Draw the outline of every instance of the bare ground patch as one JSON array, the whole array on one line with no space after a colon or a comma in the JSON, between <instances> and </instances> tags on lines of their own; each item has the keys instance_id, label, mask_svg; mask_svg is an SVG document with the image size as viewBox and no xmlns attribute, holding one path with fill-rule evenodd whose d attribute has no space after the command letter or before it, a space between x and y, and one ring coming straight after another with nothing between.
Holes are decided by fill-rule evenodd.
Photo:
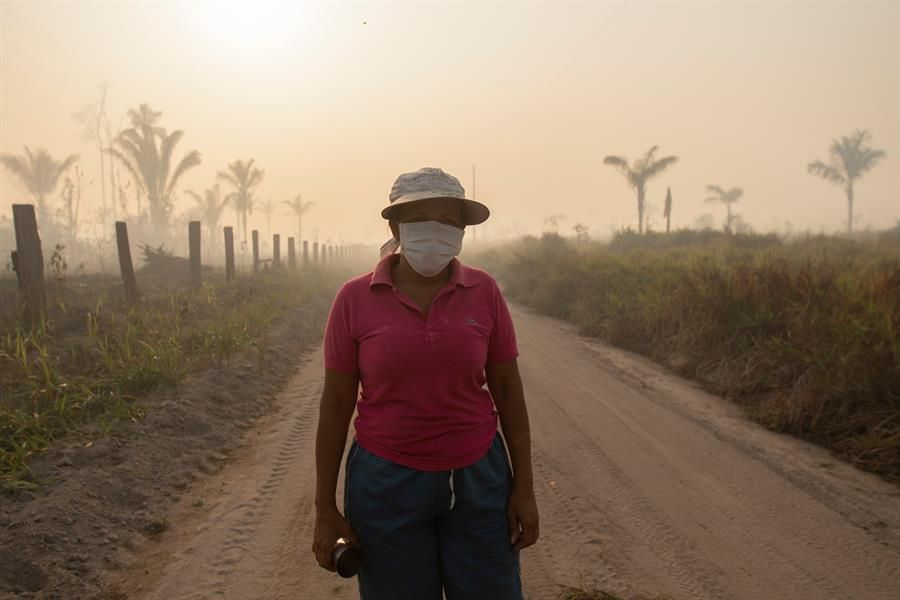
<instances>
[{"instance_id":1,"label":"bare ground patch","mask_svg":"<svg viewBox=\"0 0 900 600\"><path fill-rule=\"evenodd\" d=\"M219 471L242 439L242 433L269 409L274 394L295 370L301 353L320 337L330 300L327 294L300 305L271 328L259 353L234 357L219 367L211 367L188 376L176 386L158 389L140 398L145 418L116 426L107 437L90 442L84 440L89 431L56 444L50 451L31 459L29 466L44 486L39 491L0 496L0 598L69 599L106 599L123 597L102 590L100 572L125 566L142 543L167 529L167 511L197 479Z\"/></svg>"}]
</instances>

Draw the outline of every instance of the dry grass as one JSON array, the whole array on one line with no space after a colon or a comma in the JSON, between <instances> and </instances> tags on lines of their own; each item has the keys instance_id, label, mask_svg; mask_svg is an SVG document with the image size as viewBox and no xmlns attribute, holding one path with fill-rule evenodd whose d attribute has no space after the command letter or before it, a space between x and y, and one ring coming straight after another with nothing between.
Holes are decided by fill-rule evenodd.
<instances>
[{"instance_id":1,"label":"dry grass","mask_svg":"<svg viewBox=\"0 0 900 600\"><path fill-rule=\"evenodd\" d=\"M889 235L865 243L820 235L784 245L775 237L682 232L640 237L626 233L607 245L573 242L554 235L531 239L484 254L481 262L503 282L510 298L549 315L575 322L583 332L673 366L679 373L703 382L710 390L741 402L753 418L775 430L798 435L830 447L859 467L900 481L900 241Z\"/></svg>"},{"instance_id":2,"label":"dry grass","mask_svg":"<svg viewBox=\"0 0 900 600\"><path fill-rule=\"evenodd\" d=\"M267 333L274 321L307 299L334 292L341 274L313 269L301 276L285 271L265 272L227 285L222 274L209 274L202 289L193 293L177 276L169 288L145 274L138 282L144 294L139 305L127 307L120 283L116 278L79 277L51 282L48 289L48 320L33 332L19 327L14 315L16 280L0 280L0 407L0 490L34 487L27 469L28 456L47 450L56 438L90 429L93 436L103 437L118 420L138 419L143 415L134 400L158 385L174 385L186 375L211 364L220 364L236 353L264 353Z\"/></svg>"}]
</instances>

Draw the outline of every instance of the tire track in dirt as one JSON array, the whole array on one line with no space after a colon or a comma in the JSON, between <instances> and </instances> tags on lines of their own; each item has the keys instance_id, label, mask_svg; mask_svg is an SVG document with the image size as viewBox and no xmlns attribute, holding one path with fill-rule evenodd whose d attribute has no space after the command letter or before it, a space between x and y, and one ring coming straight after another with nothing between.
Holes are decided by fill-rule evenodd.
<instances>
[{"instance_id":1,"label":"tire track in dirt","mask_svg":"<svg viewBox=\"0 0 900 600\"><path fill-rule=\"evenodd\" d=\"M847 480L834 479L821 469L813 469L823 452L800 441L767 432L743 419L732 406L671 376L650 362L578 337L572 327L513 308L521 350L520 361L532 423L536 477L551 478L556 488L573 490L565 494L547 494L548 485L536 485L543 522L576 497L593 509L579 509L580 541L595 541L606 558L600 568L579 556L567 562L569 573L602 587L628 593L640 591L664 592L678 598L897 598L900 555L890 543L900 532L900 501L895 488L867 474L846 470ZM877 514L878 535L851 524ZM549 547L539 552L561 551L557 542L544 536ZM685 414L703 414L701 419L686 418ZM842 510L832 509L839 496Z\"/></svg>"},{"instance_id":2,"label":"tire track in dirt","mask_svg":"<svg viewBox=\"0 0 900 600\"><path fill-rule=\"evenodd\" d=\"M715 597L719 591L703 585L703 577L694 576L689 567L696 563L692 549L676 535L667 521L631 485L625 473L609 460L598 443L583 432L577 420L569 418L559 403L563 401L556 390L565 390L577 384L569 367L551 353L546 353L538 348L533 353L533 359L543 366L540 378L526 383L534 418L547 425L546 431L553 440L544 443L535 438L535 446L542 448L542 463L546 462L550 472L555 474L556 488L567 487L570 500L582 503L570 538L603 547L603 537L584 533L609 531L614 527L618 535L606 538L618 544L628 541L634 543L634 538L658 548L658 556L663 559L660 568L678 585L677 598ZM601 588L632 592L637 591L618 578L610 578L606 573L616 570L610 566L598 573L597 564L591 561L570 561L570 569L577 570L567 578L569 582L584 581ZM562 497L557 495L540 504L542 514L554 514L557 510L556 501ZM527 332L520 333L520 345L527 348L539 341ZM603 490L603 502L597 505L594 496L586 492L585 487ZM648 573L638 572L632 574L631 580L640 581L648 579ZM560 544L550 543L547 551L553 551ZM616 513L611 513L604 505L616 506ZM552 442L554 453L547 455L547 449ZM525 359L522 368L527 372L529 364ZM611 415L603 419L609 424ZM553 410L543 411L542 406ZM542 474L549 472L542 468Z\"/></svg>"},{"instance_id":3,"label":"tire track in dirt","mask_svg":"<svg viewBox=\"0 0 900 600\"><path fill-rule=\"evenodd\" d=\"M746 421L732 405L705 393L643 359L577 336L571 326L512 307L520 344L520 364L531 418L535 485L542 521L540 543L522 552L522 573L527 600L553 600L563 585L595 586L627 595L666 593L677 599L895 599L900 572L900 494L896 488L840 463L822 469L828 454L801 441L768 432ZM140 553L134 569L121 578L131 598L180 600L210 598L246 600L357 599L356 580L343 580L318 568L310 551L314 527L315 433L323 373L319 349L304 358L296 375L277 398L272 412L247 433L246 443L226 469L196 484L175 508L171 529ZM200 510L191 505L199 498L206 503Z\"/></svg>"},{"instance_id":4,"label":"tire track in dirt","mask_svg":"<svg viewBox=\"0 0 900 600\"><path fill-rule=\"evenodd\" d=\"M174 512L183 514L181 522L173 523L173 535L167 534L153 553L147 552L136 561L147 573L141 574L136 567L117 581L120 588L130 590L130 598L188 600L215 598L242 599L357 598L355 580L343 580L318 568L310 551L313 527L313 506L315 479L315 439L322 375L317 351L305 357L298 372L276 399L273 413L262 419L247 435L248 443L236 453L234 463L183 499ZM200 513L190 516L190 508L197 498L209 503Z\"/></svg>"}]
</instances>

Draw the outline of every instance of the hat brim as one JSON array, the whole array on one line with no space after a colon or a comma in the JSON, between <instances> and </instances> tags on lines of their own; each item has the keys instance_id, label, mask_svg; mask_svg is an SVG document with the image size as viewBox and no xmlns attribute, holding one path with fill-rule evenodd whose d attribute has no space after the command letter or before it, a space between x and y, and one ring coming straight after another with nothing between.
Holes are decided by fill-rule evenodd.
<instances>
[{"instance_id":1,"label":"hat brim","mask_svg":"<svg viewBox=\"0 0 900 600\"><path fill-rule=\"evenodd\" d=\"M465 206L466 220L465 225L477 225L486 221L490 215L490 210L483 204L474 200L455 196L441 195L437 195L431 192L416 192L399 197L381 211L381 216L389 221L398 207L407 204L433 198L446 198L458 200L463 202Z\"/></svg>"}]
</instances>

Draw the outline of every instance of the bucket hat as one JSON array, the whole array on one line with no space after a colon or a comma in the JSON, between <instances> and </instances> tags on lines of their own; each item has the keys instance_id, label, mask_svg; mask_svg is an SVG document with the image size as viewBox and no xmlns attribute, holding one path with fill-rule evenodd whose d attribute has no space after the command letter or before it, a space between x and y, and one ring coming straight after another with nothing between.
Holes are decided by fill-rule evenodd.
<instances>
[{"instance_id":1,"label":"bucket hat","mask_svg":"<svg viewBox=\"0 0 900 600\"><path fill-rule=\"evenodd\" d=\"M465 225L476 225L482 223L488 219L490 211L484 204L465 197L465 191L458 179L439 168L425 167L416 171L400 175L394 183L389 196L390 204L382 210L381 215L386 219L391 219L397 207L409 203L432 198L454 198L462 200L465 206Z\"/></svg>"}]
</instances>

